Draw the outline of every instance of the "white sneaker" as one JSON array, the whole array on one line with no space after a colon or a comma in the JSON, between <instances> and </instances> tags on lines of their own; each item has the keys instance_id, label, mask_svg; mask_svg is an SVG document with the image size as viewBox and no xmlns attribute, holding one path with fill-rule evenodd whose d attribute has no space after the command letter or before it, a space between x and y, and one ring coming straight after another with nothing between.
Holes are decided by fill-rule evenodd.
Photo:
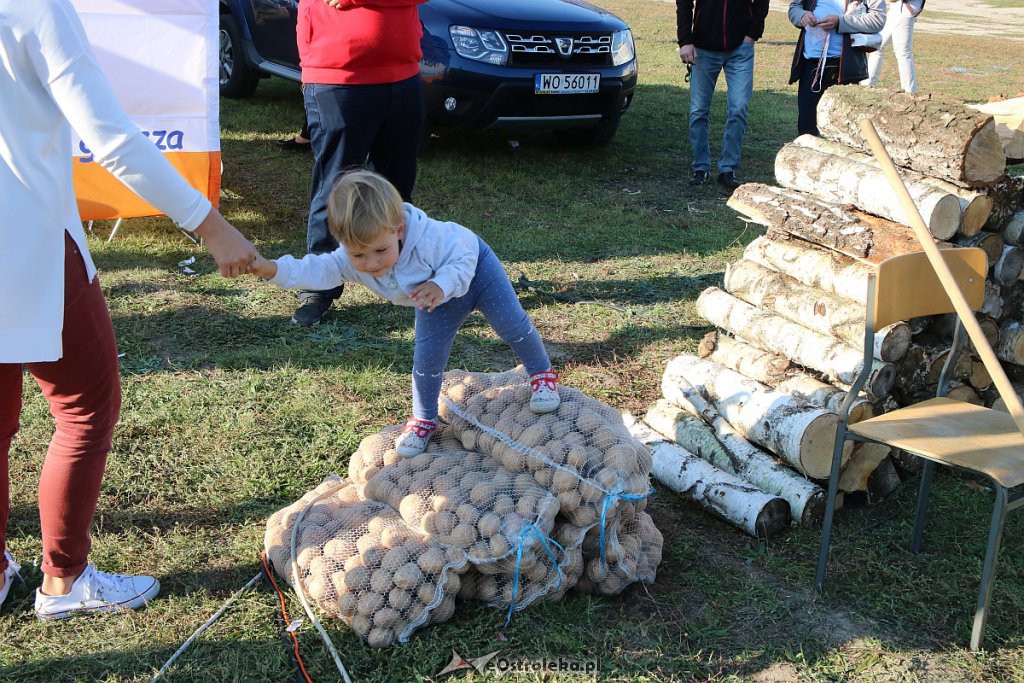
<instances>
[{"instance_id":1,"label":"white sneaker","mask_svg":"<svg viewBox=\"0 0 1024 683\"><path fill-rule=\"evenodd\" d=\"M423 420L411 417L405 424L400 435L395 443L396 451L399 456L407 458L414 457L424 452L437 428L437 421Z\"/></svg>"},{"instance_id":2,"label":"white sneaker","mask_svg":"<svg viewBox=\"0 0 1024 683\"><path fill-rule=\"evenodd\" d=\"M13 557L5 550L4 555L8 562L8 566L4 572L5 583L0 590L0 607L1 609L10 592L13 581L16 577L20 581L22 580L19 573L20 569L20 565L14 561Z\"/></svg>"},{"instance_id":3,"label":"white sneaker","mask_svg":"<svg viewBox=\"0 0 1024 683\"><path fill-rule=\"evenodd\" d=\"M536 414L546 414L554 411L560 406L560 397L557 390L558 374L551 370L530 375L531 397L529 405L531 411Z\"/></svg>"},{"instance_id":4,"label":"white sneaker","mask_svg":"<svg viewBox=\"0 0 1024 683\"><path fill-rule=\"evenodd\" d=\"M89 563L83 573L75 580L69 593L61 596L47 596L36 590L35 610L39 619L61 619L68 618L80 613L113 611L123 609L134 609L140 607L152 599L159 593L160 585L155 578L147 576L131 576L105 573L96 569L95 565Z\"/></svg>"}]
</instances>

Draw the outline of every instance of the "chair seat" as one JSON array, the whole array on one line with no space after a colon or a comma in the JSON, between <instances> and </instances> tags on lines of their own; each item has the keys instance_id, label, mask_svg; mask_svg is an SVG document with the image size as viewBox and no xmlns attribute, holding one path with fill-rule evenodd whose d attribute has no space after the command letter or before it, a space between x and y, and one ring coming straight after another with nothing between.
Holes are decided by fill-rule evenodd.
<instances>
[{"instance_id":1,"label":"chair seat","mask_svg":"<svg viewBox=\"0 0 1024 683\"><path fill-rule=\"evenodd\" d=\"M1008 489L1024 483L1024 437L1009 414L964 402L942 398L936 398L850 425L849 432L861 437L884 443L935 461L982 473Z\"/></svg>"}]
</instances>

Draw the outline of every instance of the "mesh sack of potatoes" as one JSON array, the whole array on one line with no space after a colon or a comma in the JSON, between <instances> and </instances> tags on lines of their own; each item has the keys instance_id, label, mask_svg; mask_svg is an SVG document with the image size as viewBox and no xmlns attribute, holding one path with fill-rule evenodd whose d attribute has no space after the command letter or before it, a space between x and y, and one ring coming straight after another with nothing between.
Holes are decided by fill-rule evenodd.
<instances>
[{"instance_id":1,"label":"mesh sack of potatoes","mask_svg":"<svg viewBox=\"0 0 1024 683\"><path fill-rule=\"evenodd\" d=\"M511 571L524 558L530 560L544 549L542 541L550 535L559 506L558 499L525 473L516 474L508 471L487 455L466 450L460 441L449 435L434 436L425 453L412 458L401 458L377 471L369 478L360 468L367 463L375 463L378 459L362 458L350 464L350 472L357 480L364 481L362 491L365 498L387 503L398 510L404 520L444 546L452 546L465 550L470 561L483 572L493 574ZM375 442L379 448L394 448L390 435ZM390 455L385 454L380 461L392 461Z\"/></svg>"},{"instance_id":2,"label":"mesh sack of potatoes","mask_svg":"<svg viewBox=\"0 0 1024 683\"><path fill-rule=\"evenodd\" d=\"M456 371L446 373L441 404L441 415L466 449L486 452L509 471L529 474L542 486L558 497L562 514L580 528L598 522L605 526L614 523L622 503L641 500L650 490L651 452L628 432L619 413L605 404L571 388L559 386L562 403L556 411L541 416L529 410L530 388L528 375L520 369L491 375Z\"/></svg>"},{"instance_id":3,"label":"mesh sack of potatoes","mask_svg":"<svg viewBox=\"0 0 1024 683\"><path fill-rule=\"evenodd\" d=\"M587 531L583 544L585 568L577 586L578 590L603 595L616 595L634 582L653 583L662 557L663 545L663 536L641 504L626 503L616 524L605 530L603 544L600 538L600 529L596 525Z\"/></svg>"},{"instance_id":4,"label":"mesh sack of potatoes","mask_svg":"<svg viewBox=\"0 0 1024 683\"><path fill-rule=\"evenodd\" d=\"M295 546L298 580L307 599L325 613L339 617L372 647L384 647L407 640L416 629L429 624L445 621L453 615L462 573L468 565L465 553L455 548L445 548L403 521L398 512L384 502L361 500L357 485L336 477L332 477L294 504L270 516L264 543L276 571L295 587L291 551L292 529L299 523Z\"/></svg>"}]
</instances>

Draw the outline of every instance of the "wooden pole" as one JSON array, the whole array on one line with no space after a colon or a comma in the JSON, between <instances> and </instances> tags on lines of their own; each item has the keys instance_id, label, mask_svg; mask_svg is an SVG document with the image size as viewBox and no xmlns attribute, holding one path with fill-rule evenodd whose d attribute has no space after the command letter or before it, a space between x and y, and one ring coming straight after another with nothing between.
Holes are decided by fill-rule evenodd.
<instances>
[{"instance_id":1,"label":"wooden pole","mask_svg":"<svg viewBox=\"0 0 1024 683\"><path fill-rule=\"evenodd\" d=\"M1005 401L1007 408L1019 430L1024 434L1024 407L1021 403L966 299L956 282L948 266L940 254L935 242L910 196L870 119L865 118L860 121L861 131L886 175L892 188L910 218L910 224L916 236L965 328L980 358L991 375L1000 396Z\"/></svg>"}]
</instances>

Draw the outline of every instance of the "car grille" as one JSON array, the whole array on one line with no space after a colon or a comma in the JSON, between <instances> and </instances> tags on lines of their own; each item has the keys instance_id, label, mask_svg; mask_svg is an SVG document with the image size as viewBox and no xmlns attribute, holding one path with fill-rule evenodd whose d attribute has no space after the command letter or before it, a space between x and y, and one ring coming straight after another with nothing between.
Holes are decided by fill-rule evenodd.
<instances>
[{"instance_id":1,"label":"car grille","mask_svg":"<svg viewBox=\"0 0 1024 683\"><path fill-rule=\"evenodd\" d=\"M510 66L571 66L588 65L602 66L611 64L611 45L612 39L610 34L548 34L529 32L531 33L507 33L506 38L511 48Z\"/></svg>"}]
</instances>

